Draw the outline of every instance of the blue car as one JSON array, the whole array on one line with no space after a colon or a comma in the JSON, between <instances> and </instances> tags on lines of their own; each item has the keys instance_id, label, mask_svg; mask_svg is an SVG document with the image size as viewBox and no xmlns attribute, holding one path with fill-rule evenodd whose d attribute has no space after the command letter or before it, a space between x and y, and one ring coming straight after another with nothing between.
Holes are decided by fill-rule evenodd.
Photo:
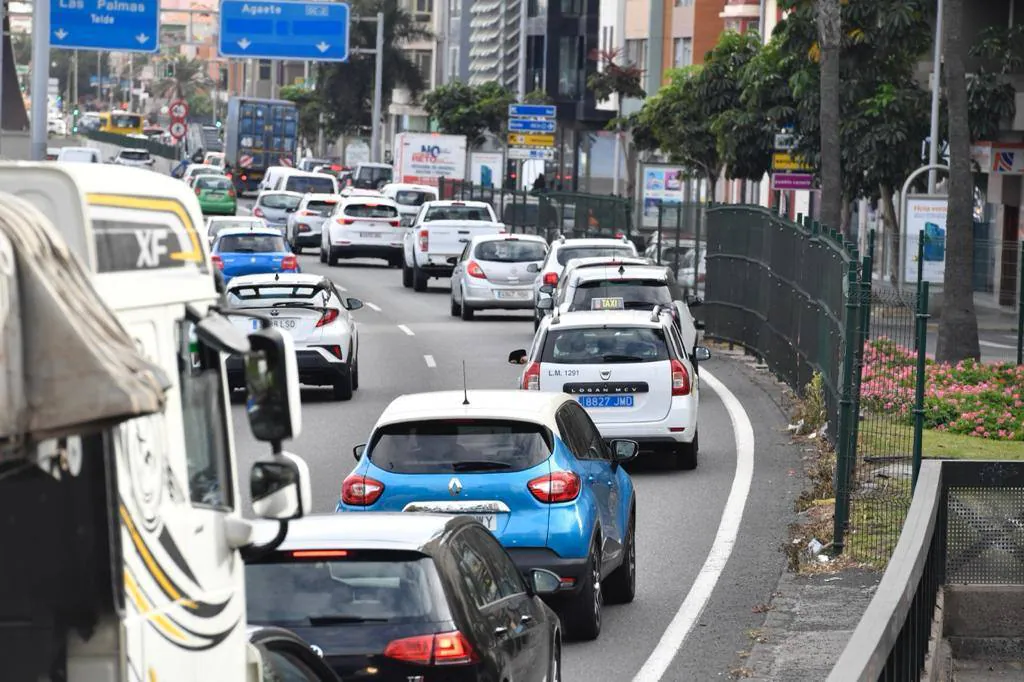
<instances>
[{"instance_id":1,"label":"blue car","mask_svg":"<svg viewBox=\"0 0 1024 682\"><path fill-rule=\"evenodd\" d=\"M215 267L221 270L226 284L234 277L243 275L285 273L301 273L297 258L288 247L280 232L275 229L263 227L249 227L247 228L226 228L217 233L212 249L211 259Z\"/></svg>"},{"instance_id":2,"label":"blue car","mask_svg":"<svg viewBox=\"0 0 1024 682\"><path fill-rule=\"evenodd\" d=\"M638 443L630 440L605 441L584 409L569 395L521 391L429 392L400 396L387 407L370 434L369 442L354 449L358 464L342 485L337 512L427 512L471 515L492 531L524 574L535 568L550 570L560 576L562 588L549 599L574 637L593 640L600 634L602 603L631 603L635 594L635 499L633 481L621 465L637 455Z\"/></svg>"}]
</instances>

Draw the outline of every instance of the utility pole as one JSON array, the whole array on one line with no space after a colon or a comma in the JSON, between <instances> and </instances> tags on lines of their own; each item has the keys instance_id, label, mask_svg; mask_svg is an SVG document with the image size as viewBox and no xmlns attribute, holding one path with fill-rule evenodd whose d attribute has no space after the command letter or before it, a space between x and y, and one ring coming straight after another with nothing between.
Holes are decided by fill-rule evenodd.
<instances>
[{"instance_id":1,"label":"utility pole","mask_svg":"<svg viewBox=\"0 0 1024 682\"><path fill-rule=\"evenodd\" d=\"M375 18L356 17L353 21L362 22L377 22L375 48L373 49L357 48L350 51L354 54L374 54L375 61L374 93L371 118L371 140L370 147L371 161L377 163L382 160L380 135L381 123L383 63L384 29L384 12L378 12Z\"/></svg>"},{"instance_id":2,"label":"utility pole","mask_svg":"<svg viewBox=\"0 0 1024 682\"><path fill-rule=\"evenodd\" d=\"M37 161L42 161L46 159L48 86L50 69L50 2L35 2L33 17L32 56L31 125L31 159Z\"/></svg>"},{"instance_id":3,"label":"utility pole","mask_svg":"<svg viewBox=\"0 0 1024 682\"><path fill-rule=\"evenodd\" d=\"M77 109L79 95L78 91L79 69L79 51L74 49L73 56L73 70L71 91L72 93L72 107Z\"/></svg>"},{"instance_id":4,"label":"utility pole","mask_svg":"<svg viewBox=\"0 0 1024 682\"><path fill-rule=\"evenodd\" d=\"M3 122L3 103L4 105L3 90L4 56L3 42L0 40L0 158L2 158ZM7 18L7 0L0 0L0 39L6 40L7 36L7 32L2 28Z\"/></svg>"},{"instance_id":5,"label":"utility pole","mask_svg":"<svg viewBox=\"0 0 1024 682\"><path fill-rule=\"evenodd\" d=\"M928 195L936 194L937 172L935 168L938 164L939 140L939 112L941 77L941 70L943 31L942 17L943 13L943 0L938 0L936 15L936 26L934 44L930 131L929 164L932 168L928 175Z\"/></svg>"}]
</instances>

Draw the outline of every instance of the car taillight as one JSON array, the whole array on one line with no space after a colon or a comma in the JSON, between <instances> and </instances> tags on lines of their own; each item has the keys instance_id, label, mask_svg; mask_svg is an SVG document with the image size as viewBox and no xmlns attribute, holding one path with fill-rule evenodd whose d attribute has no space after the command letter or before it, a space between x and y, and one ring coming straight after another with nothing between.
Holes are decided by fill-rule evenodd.
<instances>
[{"instance_id":1,"label":"car taillight","mask_svg":"<svg viewBox=\"0 0 1024 682\"><path fill-rule=\"evenodd\" d=\"M300 212L300 215L307 216L312 216L316 215L316 212L309 210L304 210Z\"/></svg>"},{"instance_id":2,"label":"car taillight","mask_svg":"<svg viewBox=\"0 0 1024 682\"><path fill-rule=\"evenodd\" d=\"M356 506L369 506L376 502L384 491L384 484L372 478L357 474L352 474L342 481L341 498L344 504Z\"/></svg>"},{"instance_id":3,"label":"car taillight","mask_svg":"<svg viewBox=\"0 0 1024 682\"><path fill-rule=\"evenodd\" d=\"M196 187L195 189L195 193L198 197L201 193L201 189L198 187Z\"/></svg>"},{"instance_id":4,"label":"car taillight","mask_svg":"<svg viewBox=\"0 0 1024 682\"><path fill-rule=\"evenodd\" d=\"M243 175L240 176L240 178L243 182L247 180L247 176L243 174Z\"/></svg>"},{"instance_id":5,"label":"car taillight","mask_svg":"<svg viewBox=\"0 0 1024 682\"><path fill-rule=\"evenodd\" d=\"M688 372L683 364L678 360L673 359L670 364L671 368L672 396L685 396L690 394L690 381Z\"/></svg>"},{"instance_id":6,"label":"car taillight","mask_svg":"<svg viewBox=\"0 0 1024 682\"><path fill-rule=\"evenodd\" d=\"M543 284L545 285L556 286L558 282L559 276L556 272L546 272L543 278Z\"/></svg>"},{"instance_id":7,"label":"car taillight","mask_svg":"<svg viewBox=\"0 0 1024 682\"><path fill-rule=\"evenodd\" d=\"M478 660L475 652L466 637L459 630L431 635L422 635L394 640L388 643L383 652L383 656L396 660L423 665L453 665L470 663Z\"/></svg>"},{"instance_id":8,"label":"car taillight","mask_svg":"<svg viewBox=\"0 0 1024 682\"><path fill-rule=\"evenodd\" d=\"M257 207L253 209L253 215L256 217L264 217L264 213L262 209L259 207Z\"/></svg>"},{"instance_id":9,"label":"car taillight","mask_svg":"<svg viewBox=\"0 0 1024 682\"><path fill-rule=\"evenodd\" d=\"M419 247L421 252L427 252L429 247L429 231L425 229L420 231L418 236L419 240Z\"/></svg>"},{"instance_id":10,"label":"car taillight","mask_svg":"<svg viewBox=\"0 0 1024 682\"><path fill-rule=\"evenodd\" d=\"M227 193L229 197L234 198L236 197L236 193L234 189L232 188L230 189L229 189Z\"/></svg>"},{"instance_id":11,"label":"car taillight","mask_svg":"<svg viewBox=\"0 0 1024 682\"><path fill-rule=\"evenodd\" d=\"M233 178L233 175L230 173L228 173L224 176L229 180Z\"/></svg>"},{"instance_id":12,"label":"car taillight","mask_svg":"<svg viewBox=\"0 0 1024 682\"><path fill-rule=\"evenodd\" d=\"M535 498L542 503L558 503L571 501L577 498L581 489L581 480L575 473L568 471L557 471L550 474L536 478L528 482L528 488Z\"/></svg>"},{"instance_id":13,"label":"car taillight","mask_svg":"<svg viewBox=\"0 0 1024 682\"><path fill-rule=\"evenodd\" d=\"M486 279L486 276L479 264L474 261L469 261L467 268L467 272L471 277Z\"/></svg>"},{"instance_id":14,"label":"car taillight","mask_svg":"<svg viewBox=\"0 0 1024 682\"><path fill-rule=\"evenodd\" d=\"M298 266L297 258L293 255L288 255L283 258L281 264L282 270L290 271L291 270L296 270Z\"/></svg>"},{"instance_id":15,"label":"car taillight","mask_svg":"<svg viewBox=\"0 0 1024 682\"><path fill-rule=\"evenodd\" d=\"M399 227L401 223L400 219L394 219L388 221L390 226L395 227Z\"/></svg>"},{"instance_id":16,"label":"car taillight","mask_svg":"<svg viewBox=\"0 0 1024 682\"><path fill-rule=\"evenodd\" d=\"M337 319L340 313L338 309L329 308L324 311L322 316L315 325L315 327L321 327L331 323Z\"/></svg>"},{"instance_id":17,"label":"car taillight","mask_svg":"<svg viewBox=\"0 0 1024 682\"><path fill-rule=\"evenodd\" d=\"M524 373L522 383L522 389L527 390L539 390L540 372L540 363L534 362L529 365Z\"/></svg>"},{"instance_id":18,"label":"car taillight","mask_svg":"<svg viewBox=\"0 0 1024 682\"><path fill-rule=\"evenodd\" d=\"M355 220L348 218L339 218L335 220L337 221L336 222L341 225L350 225L354 224Z\"/></svg>"},{"instance_id":19,"label":"car taillight","mask_svg":"<svg viewBox=\"0 0 1024 682\"><path fill-rule=\"evenodd\" d=\"M224 263L222 259L219 255L215 254L211 256L211 260L214 266L220 270L224 270Z\"/></svg>"}]
</instances>

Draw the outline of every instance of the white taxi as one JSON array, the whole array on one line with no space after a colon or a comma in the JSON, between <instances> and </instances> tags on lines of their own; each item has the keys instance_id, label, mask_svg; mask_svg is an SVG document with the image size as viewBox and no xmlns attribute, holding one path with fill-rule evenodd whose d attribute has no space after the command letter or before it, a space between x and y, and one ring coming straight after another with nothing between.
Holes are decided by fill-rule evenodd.
<instances>
[{"instance_id":1,"label":"white taxi","mask_svg":"<svg viewBox=\"0 0 1024 682\"><path fill-rule=\"evenodd\" d=\"M521 389L572 394L589 414L605 439L629 439L639 442L641 452L659 452L672 454L677 469L694 469L697 465L698 441L699 385L696 363L710 358L710 350L700 346L688 353L671 315L659 306L652 311L625 311L622 298L594 301L593 310L555 314L543 320L530 350L513 351L509 356L510 364L525 365L520 381Z\"/></svg>"}]
</instances>

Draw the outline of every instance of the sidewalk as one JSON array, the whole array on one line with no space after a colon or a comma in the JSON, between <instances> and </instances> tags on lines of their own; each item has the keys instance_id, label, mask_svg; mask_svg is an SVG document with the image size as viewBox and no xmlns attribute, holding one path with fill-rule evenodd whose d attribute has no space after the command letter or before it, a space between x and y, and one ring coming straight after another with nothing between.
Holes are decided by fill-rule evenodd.
<instances>
[{"instance_id":1,"label":"sidewalk","mask_svg":"<svg viewBox=\"0 0 1024 682\"><path fill-rule=\"evenodd\" d=\"M975 303L979 331L995 331L1016 334L1018 322L1017 312L1007 308ZM928 325L929 331L937 331L939 314L930 319Z\"/></svg>"},{"instance_id":2,"label":"sidewalk","mask_svg":"<svg viewBox=\"0 0 1024 682\"><path fill-rule=\"evenodd\" d=\"M734 672L734 677L762 682L794 681L824 681L841 654L868 605L881 578L881 572L850 568L836 573L797 574L788 571L783 574L769 607L764 626L750 636L756 642L748 657Z\"/></svg>"}]
</instances>

